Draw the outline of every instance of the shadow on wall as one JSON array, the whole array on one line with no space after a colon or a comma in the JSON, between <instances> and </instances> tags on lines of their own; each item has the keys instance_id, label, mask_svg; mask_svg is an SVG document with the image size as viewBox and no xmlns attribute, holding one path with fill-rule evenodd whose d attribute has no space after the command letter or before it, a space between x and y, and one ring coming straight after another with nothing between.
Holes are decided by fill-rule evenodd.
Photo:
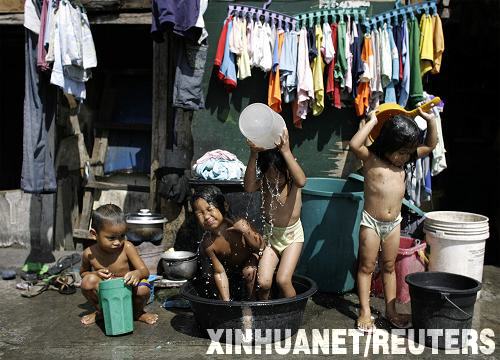
<instances>
[{"instance_id":1,"label":"shadow on wall","mask_svg":"<svg viewBox=\"0 0 500 360\"><path fill-rule=\"evenodd\" d=\"M343 176L353 171L357 166L347 153L348 143L359 127L359 121L354 114L354 110L349 107L338 109L332 106L329 98L325 96L324 111L318 116L309 115L302 123L301 129L295 127L293 121L292 104L282 103L281 114L285 120L290 136L292 149L296 157L300 160L307 174L311 176ZM237 87L229 94L226 90L224 85L217 77L217 71L212 68L206 99L206 107L209 114L200 115L204 122L199 121L195 126L200 134L204 134L200 145L204 151L222 146L229 149L242 159L246 157L247 146L238 130L238 117L242 110L249 104L258 102L267 104L268 85L268 76L259 69L253 69L251 77L239 82ZM207 120L211 118L218 119L210 125ZM219 134L226 134L225 138Z\"/></svg>"},{"instance_id":2,"label":"shadow on wall","mask_svg":"<svg viewBox=\"0 0 500 360\"><path fill-rule=\"evenodd\" d=\"M281 114L287 123L290 134L293 138L296 145L300 146L307 140L312 140L318 137L317 147L316 151L323 151L334 133L338 134L342 140L350 140L358 126L356 118L353 116L353 108L334 109L330 104L330 100L325 97L325 108L322 114L318 116L309 115L307 119L303 120L303 128L299 129L294 126L292 121L293 117L291 104L282 103L283 110ZM227 92L223 84L217 77L217 70L213 69L209 83L206 100L206 107L212 115L216 112L216 118L223 123L228 120L231 105L238 114L244 109L246 103L250 104L252 103L259 102L267 104L268 82L268 77L265 73L258 69L252 69L252 76L242 81L238 81L238 87L230 93Z\"/></svg>"}]
</instances>

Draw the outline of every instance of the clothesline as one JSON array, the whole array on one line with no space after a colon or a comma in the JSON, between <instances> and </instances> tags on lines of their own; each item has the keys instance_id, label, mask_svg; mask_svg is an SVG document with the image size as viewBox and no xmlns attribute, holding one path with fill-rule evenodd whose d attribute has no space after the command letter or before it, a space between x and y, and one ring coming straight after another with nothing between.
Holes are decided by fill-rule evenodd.
<instances>
[{"instance_id":1,"label":"clothesline","mask_svg":"<svg viewBox=\"0 0 500 360\"><path fill-rule=\"evenodd\" d=\"M356 23L359 19L359 18L364 19L366 16L367 7L349 8L338 7L336 8L327 9L316 11L311 11L298 14L295 15L299 22L299 27L305 26L307 20L309 27L313 26L314 22L319 23L322 19L325 23L329 22L329 18L331 18L335 24L337 22L337 18L341 19L345 16L351 16L355 19Z\"/></svg>"},{"instance_id":2,"label":"clothesline","mask_svg":"<svg viewBox=\"0 0 500 360\"><path fill-rule=\"evenodd\" d=\"M286 23L291 29L295 28L297 21L294 17L281 13L260 8L246 5L228 5L228 17L233 16L238 16L244 18L249 17L252 19L260 20L263 16L265 22L278 22L280 28L283 28L282 23Z\"/></svg>"},{"instance_id":3,"label":"clothesline","mask_svg":"<svg viewBox=\"0 0 500 360\"><path fill-rule=\"evenodd\" d=\"M423 10L427 15L432 8L434 14L437 14L437 9L436 0L427 0L424 2L402 6L399 5L399 1L396 2L394 9L373 16L365 21L366 28L374 28L377 24L381 24L384 22L390 22L392 19L396 25L398 22L398 17L400 16L406 19L408 14L413 17L415 16L415 13L422 13Z\"/></svg>"}]
</instances>

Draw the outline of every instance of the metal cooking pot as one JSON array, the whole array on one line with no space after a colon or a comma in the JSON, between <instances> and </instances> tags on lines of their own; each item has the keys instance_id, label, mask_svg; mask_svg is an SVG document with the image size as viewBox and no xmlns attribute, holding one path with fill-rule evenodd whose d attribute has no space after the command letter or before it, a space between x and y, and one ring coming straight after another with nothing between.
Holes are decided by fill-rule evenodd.
<instances>
[{"instance_id":1,"label":"metal cooking pot","mask_svg":"<svg viewBox=\"0 0 500 360\"><path fill-rule=\"evenodd\" d=\"M148 209L142 209L137 213L131 213L126 215L127 229L127 239L132 242L138 244L144 242L160 243L163 238L163 227L167 220L166 218L158 214L154 214Z\"/></svg>"},{"instance_id":2,"label":"metal cooking pot","mask_svg":"<svg viewBox=\"0 0 500 360\"><path fill-rule=\"evenodd\" d=\"M197 254L191 252L185 251L174 251L172 252L166 252L161 255L161 259L164 275L167 279L174 280L189 280L194 277L196 273L198 265L197 264Z\"/></svg>"}]
</instances>

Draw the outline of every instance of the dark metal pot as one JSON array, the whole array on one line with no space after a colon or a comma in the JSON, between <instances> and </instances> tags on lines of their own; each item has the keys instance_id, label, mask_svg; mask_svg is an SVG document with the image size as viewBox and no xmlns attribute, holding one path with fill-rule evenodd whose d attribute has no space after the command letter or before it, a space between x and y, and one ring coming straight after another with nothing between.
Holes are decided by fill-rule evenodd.
<instances>
[{"instance_id":1,"label":"dark metal pot","mask_svg":"<svg viewBox=\"0 0 500 360\"><path fill-rule=\"evenodd\" d=\"M174 280L188 280L193 278L196 273L197 269L197 254L191 252L185 251L175 251L171 252L166 252L162 254L161 258L164 275L167 279Z\"/></svg>"},{"instance_id":2,"label":"dark metal pot","mask_svg":"<svg viewBox=\"0 0 500 360\"><path fill-rule=\"evenodd\" d=\"M160 243L163 238L163 227L167 220L166 218L158 214L151 213L149 209L142 209L137 213L126 214L127 230L127 239L133 243L138 244L144 242Z\"/></svg>"}]
</instances>

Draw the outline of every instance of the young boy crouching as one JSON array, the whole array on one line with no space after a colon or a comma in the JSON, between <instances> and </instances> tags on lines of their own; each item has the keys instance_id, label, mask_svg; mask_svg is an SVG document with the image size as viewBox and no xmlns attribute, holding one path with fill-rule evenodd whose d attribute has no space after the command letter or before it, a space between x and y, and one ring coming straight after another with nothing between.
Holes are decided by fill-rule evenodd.
<instances>
[{"instance_id":1,"label":"young boy crouching","mask_svg":"<svg viewBox=\"0 0 500 360\"><path fill-rule=\"evenodd\" d=\"M139 255L133 244L126 240L127 225L123 211L117 206L112 204L106 204L93 211L91 234L96 238L96 243L83 251L80 273L82 277L81 288L83 294L91 304L95 307L96 311L82 317L81 322L85 325L91 324L103 317L99 306L98 293L99 283L110 278L123 277L126 285L131 285L133 292L133 301L134 319L153 325L158 320L158 314L144 312L145 304L150 295L150 289L146 286L141 286L141 282L149 277L149 271Z\"/></svg>"}]
</instances>

